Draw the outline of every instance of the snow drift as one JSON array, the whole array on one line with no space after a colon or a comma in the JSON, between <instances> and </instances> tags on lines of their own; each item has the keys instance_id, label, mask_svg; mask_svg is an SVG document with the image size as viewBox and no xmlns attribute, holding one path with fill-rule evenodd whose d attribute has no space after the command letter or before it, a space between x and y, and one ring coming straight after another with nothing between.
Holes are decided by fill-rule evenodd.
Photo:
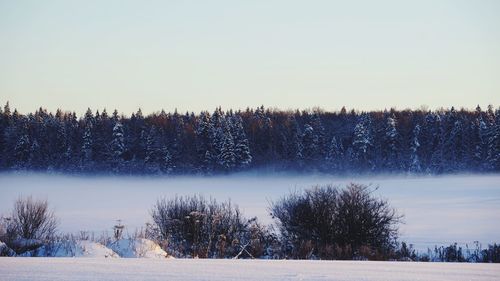
<instances>
[{"instance_id":1,"label":"snow drift","mask_svg":"<svg viewBox=\"0 0 500 281\"><path fill-rule=\"evenodd\" d=\"M85 240L77 240L75 241L69 240L57 242L49 245L44 246L37 251L34 255L42 257L44 256L51 257L72 257L95 258L117 258L120 256L112 250L99 243Z\"/></svg>"},{"instance_id":2,"label":"snow drift","mask_svg":"<svg viewBox=\"0 0 500 281\"><path fill-rule=\"evenodd\" d=\"M170 256L156 243L150 240L142 238L130 239L122 239L111 242L106 246L100 243L87 240L72 240L74 239L61 240L42 246L37 249L23 253L21 256L30 257L72 257L95 258L166 258ZM3 243L0 242L0 257L4 252L6 256L13 256L16 254Z\"/></svg>"},{"instance_id":3,"label":"snow drift","mask_svg":"<svg viewBox=\"0 0 500 281\"><path fill-rule=\"evenodd\" d=\"M1 241L0 242L0 256L14 256L16 255L14 251L7 246L6 244Z\"/></svg>"},{"instance_id":4,"label":"snow drift","mask_svg":"<svg viewBox=\"0 0 500 281\"><path fill-rule=\"evenodd\" d=\"M169 255L156 243L150 240L142 238L138 238L136 239L121 239L116 241L109 244L108 247L118 254L120 257L127 258L165 258Z\"/></svg>"}]
</instances>

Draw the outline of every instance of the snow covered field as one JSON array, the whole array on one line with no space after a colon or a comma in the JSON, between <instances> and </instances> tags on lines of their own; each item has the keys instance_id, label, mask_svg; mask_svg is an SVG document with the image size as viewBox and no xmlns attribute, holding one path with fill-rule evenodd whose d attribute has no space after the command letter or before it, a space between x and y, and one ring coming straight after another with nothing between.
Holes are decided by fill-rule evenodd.
<instances>
[{"instance_id":1,"label":"snow covered field","mask_svg":"<svg viewBox=\"0 0 500 281\"><path fill-rule=\"evenodd\" d=\"M204 280L331 280L358 281L362 280L385 281L423 280L428 281L434 280L445 281L500 280L500 265L496 264L421 263L403 262L328 261L223 260L193 260L171 259L159 260L137 259L97 259L51 258L0 258L0 281L42 281L71 280L75 281L84 280L118 280L122 281L131 280L188 280L193 281Z\"/></svg>"},{"instance_id":2,"label":"snow covered field","mask_svg":"<svg viewBox=\"0 0 500 281\"><path fill-rule=\"evenodd\" d=\"M0 178L0 214L7 214L11 209L14 201L21 195L32 195L39 198L47 198L60 220L60 230L64 232L76 232L81 230L94 231L98 234L102 231L110 232L117 219L121 219L130 233L144 225L149 219L149 211L158 197L172 197L176 195L189 195L197 193L223 200L231 198L232 202L237 203L247 217L256 216L265 223L271 222L267 209L269 201L277 199L290 191L308 188L312 185L330 183L341 185L353 181L381 187L375 192L386 199L401 213L405 215L405 224L401 226L402 238L422 249L454 242L465 244L477 240L484 244L499 241L500 223L500 175L465 175L434 177L379 176L375 177L338 178L318 175L291 175L285 174L269 175L236 175L216 177L184 177L162 178L134 177L86 177L23 173L1 173Z\"/></svg>"}]
</instances>

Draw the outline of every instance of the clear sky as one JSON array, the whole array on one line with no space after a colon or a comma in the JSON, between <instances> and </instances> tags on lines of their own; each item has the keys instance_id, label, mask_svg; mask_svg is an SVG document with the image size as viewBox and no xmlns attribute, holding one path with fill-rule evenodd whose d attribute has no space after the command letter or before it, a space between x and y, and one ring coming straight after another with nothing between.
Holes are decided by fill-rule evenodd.
<instances>
[{"instance_id":1,"label":"clear sky","mask_svg":"<svg viewBox=\"0 0 500 281\"><path fill-rule=\"evenodd\" d=\"M236 109L262 105L286 109L319 107L335 111L343 106L360 109L415 108L426 105L432 108L454 106L472 108L479 104L484 108L487 104L500 105L500 1L461 0L403 1L294 1L288 0L214 1L104 1L0 0L0 104L8 101L22 112L30 112L41 106L53 111L58 107L82 114L86 108L117 110L128 114L140 107L147 113L161 109L186 111L211 110L217 106Z\"/></svg>"}]
</instances>

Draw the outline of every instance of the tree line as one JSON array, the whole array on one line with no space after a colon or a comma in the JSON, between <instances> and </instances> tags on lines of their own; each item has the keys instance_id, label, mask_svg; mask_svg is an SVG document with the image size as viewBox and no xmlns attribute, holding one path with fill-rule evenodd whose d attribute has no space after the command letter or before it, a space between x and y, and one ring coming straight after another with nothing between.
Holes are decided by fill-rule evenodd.
<instances>
[{"instance_id":1,"label":"tree line","mask_svg":"<svg viewBox=\"0 0 500 281\"><path fill-rule=\"evenodd\" d=\"M335 112L327 112L320 110L286 111L261 107L237 111L217 109L212 113L205 111L198 114L163 111L144 116L140 109L129 117L118 114L116 110L110 115L106 110L93 112L90 108L80 119L74 112L57 110L55 114L42 108L33 113L21 114L7 103L0 112L0 170L19 169L75 172L143 174L209 174L242 171L253 169L311 171L330 173L423 173L432 174L465 172L500 172L500 109L495 109L490 105L485 111L478 106L475 110L458 109L423 110L391 110L363 112L342 110Z\"/></svg>"}]
</instances>

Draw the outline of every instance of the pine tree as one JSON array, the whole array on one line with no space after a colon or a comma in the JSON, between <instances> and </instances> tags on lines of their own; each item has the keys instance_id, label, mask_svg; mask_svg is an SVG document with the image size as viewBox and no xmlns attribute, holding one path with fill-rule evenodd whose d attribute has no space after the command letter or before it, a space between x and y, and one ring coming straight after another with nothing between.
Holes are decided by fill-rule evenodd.
<instances>
[{"instance_id":1,"label":"pine tree","mask_svg":"<svg viewBox=\"0 0 500 281\"><path fill-rule=\"evenodd\" d=\"M352 160L354 167L362 171L367 170L373 170L373 161L370 156L371 156L371 150L373 146L373 140L370 127L371 127L371 123L370 118L367 113L360 116L360 120L357 124L354 129L354 133L352 147Z\"/></svg>"},{"instance_id":2,"label":"pine tree","mask_svg":"<svg viewBox=\"0 0 500 281\"><path fill-rule=\"evenodd\" d=\"M65 122L66 129L67 145L66 151L64 153L64 157L63 164L65 165L64 169L68 171L73 171L74 169L78 169L78 163L80 160L80 155L79 155L81 147L82 147L81 142L83 138L80 134L80 130L78 120L74 111L72 114L70 114Z\"/></svg>"},{"instance_id":3,"label":"pine tree","mask_svg":"<svg viewBox=\"0 0 500 281\"><path fill-rule=\"evenodd\" d=\"M93 144L92 137L92 125L90 124L86 124L85 129L85 131L83 137L83 144L82 148L83 156L83 166L85 166L91 162L93 157L93 152L92 148Z\"/></svg>"},{"instance_id":4,"label":"pine tree","mask_svg":"<svg viewBox=\"0 0 500 281\"><path fill-rule=\"evenodd\" d=\"M444 139L443 141L444 136L441 116L439 114L435 114L434 119L432 124L433 128L432 129L432 138L431 149L429 152L430 158L430 162L428 168L428 173L435 173L439 174L443 172L444 168L443 155L443 147Z\"/></svg>"},{"instance_id":5,"label":"pine tree","mask_svg":"<svg viewBox=\"0 0 500 281\"><path fill-rule=\"evenodd\" d=\"M464 133L462 123L457 113L453 107L452 107L450 111L446 113L445 118L445 122L442 122L443 139L442 150L442 159L443 163L442 170L444 172L456 172L457 170L461 170L463 163L463 155L465 154L464 143Z\"/></svg>"},{"instance_id":6,"label":"pine tree","mask_svg":"<svg viewBox=\"0 0 500 281\"><path fill-rule=\"evenodd\" d=\"M93 159L93 137L92 133L94 122L94 118L92 112L89 107L86 113L84 119L84 130L82 148L81 147L82 155L82 163L81 168L85 169L89 166L90 166Z\"/></svg>"},{"instance_id":7,"label":"pine tree","mask_svg":"<svg viewBox=\"0 0 500 281\"><path fill-rule=\"evenodd\" d=\"M227 127L227 121L221 109L219 108L213 112L211 119L211 123L210 130L211 128L210 137L211 141L210 146L210 150L207 150L210 157L205 158L206 161L213 160L214 169L224 169L223 165L221 165L222 161L222 151L224 144L226 140L226 133L225 131ZM207 156L207 153L204 154Z\"/></svg>"},{"instance_id":8,"label":"pine tree","mask_svg":"<svg viewBox=\"0 0 500 281\"><path fill-rule=\"evenodd\" d=\"M165 146L163 146L162 151L162 172L166 174L170 174L174 171L175 167L172 161L172 158L170 153L167 147Z\"/></svg>"},{"instance_id":9,"label":"pine tree","mask_svg":"<svg viewBox=\"0 0 500 281\"><path fill-rule=\"evenodd\" d=\"M269 111L266 111L262 105L256 109L251 119L251 123L252 123L250 132L251 132L250 138L253 143L253 146L251 146L252 151L255 155L259 155L259 157L253 157L253 161L257 164L264 163L271 161L276 158L274 146L273 128L274 129L273 121L271 120Z\"/></svg>"},{"instance_id":10,"label":"pine tree","mask_svg":"<svg viewBox=\"0 0 500 281\"><path fill-rule=\"evenodd\" d=\"M3 111L3 115L7 117L10 117L11 115L11 113L9 101L7 101L4 107Z\"/></svg>"},{"instance_id":11,"label":"pine tree","mask_svg":"<svg viewBox=\"0 0 500 281\"><path fill-rule=\"evenodd\" d=\"M110 150L113 168L116 172L120 170L123 163L123 156L125 152L125 145L123 125L117 120L113 128L112 139L111 143L110 144Z\"/></svg>"},{"instance_id":12,"label":"pine tree","mask_svg":"<svg viewBox=\"0 0 500 281\"><path fill-rule=\"evenodd\" d=\"M196 128L195 132L196 140L197 161L200 165L200 168L202 172L208 173L212 171L214 167L215 162L212 156L215 151L213 147L213 140L214 130L213 125L210 119L210 114L207 112L201 112L199 117L196 121Z\"/></svg>"},{"instance_id":13,"label":"pine tree","mask_svg":"<svg viewBox=\"0 0 500 281\"><path fill-rule=\"evenodd\" d=\"M250 165L252 158L250 151L248 140L245 133L242 120L239 115L235 115L230 119L232 120L231 125L231 130L234 137L234 151L235 157L236 167L240 168L244 168Z\"/></svg>"},{"instance_id":14,"label":"pine tree","mask_svg":"<svg viewBox=\"0 0 500 281\"><path fill-rule=\"evenodd\" d=\"M303 166L303 162L304 158L302 153L303 149L301 137L302 135L299 125L294 115L288 116L288 129L286 139L290 140L288 141L286 147L286 159L288 159L290 163L289 166L293 168L299 168Z\"/></svg>"},{"instance_id":15,"label":"pine tree","mask_svg":"<svg viewBox=\"0 0 500 281\"><path fill-rule=\"evenodd\" d=\"M45 166L42 163L43 159L43 155L41 151L41 147L36 139L34 139L31 143L29 161L28 167L35 170L40 169L41 169Z\"/></svg>"},{"instance_id":16,"label":"pine tree","mask_svg":"<svg viewBox=\"0 0 500 281\"><path fill-rule=\"evenodd\" d=\"M219 157L219 164L225 171L229 171L233 169L236 165L236 161L235 148L234 141L232 136L228 125L227 125L225 130L224 131L224 138Z\"/></svg>"},{"instance_id":17,"label":"pine tree","mask_svg":"<svg viewBox=\"0 0 500 281\"><path fill-rule=\"evenodd\" d=\"M65 155L65 154L68 149L69 143L67 131L66 127L65 122L62 115L59 116L61 117L59 117L54 120L56 129L56 139L54 142L55 149L55 153L57 156L55 165L59 167L64 167Z\"/></svg>"},{"instance_id":18,"label":"pine tree","mask_svg":"<svg viewBox=\"0 0 500 281\"><path fill-rule=\"evenodd\" d=\"M148 132L145 124L145 120L142 113L140 107L137 112L133 114L130 119L130 124L127 131L128 133L128 137L126 140L125 147L129 148L128 156L133 164L134 162L135 169L142 169L144 163L146 147L147 138Z\"/></svg>"},{"instance_id":19,"label":"pine tree","mask_svg":"<svg viewBox=\"0 0 500 281\"><path fill-rule=\"evenodd\" d=\"M302 155L307 167L310 168L315 164L316 157L318 154L318 138L316 133L315 135L314 129L309 124L305 124L304 127L302 138Z\"/></svg>"},{"instance_id":20,"label":"pine tree","mask_svg":"<svg viewBox=\"0 0 500 281\"><path fill-rule=\"evenodd\" d=\"M160 173L160 165L163 161L162 156L162 147L159 140L159 136L155 126L152 126L147 137L146 150L146 156L144 162L147 171L151 173Z\"/></svg>"},{"instance_id":21,"label":"pine tree","mask_svg":"<svg viewBox=\"0 0 500 281\"><path fill-rule=\"evenodd\" d=\"M488 122L483 122L481 126L481 136L484 142L484 146L486 151L486 157L484 160L484 166L487 171L494 171L500 169L500 124L497 124L495 119L491 116L487 117ZM491 115L494 113L488 113Z\"/></svg>"},{"instance_id":22,"label":"pine tree","mask_svg":"<svg viewBox=\"0 0 500 281\"><path fill-rule=\"evenodd\" d=\"M312 114L310 124L313 130L314 136L316 140L317 146L314 158L317 160L323 159L326 157L327 149L327 143L325 131L323 124L320 117L320 112L316 111Z\"/></svg>"},{"instance_id":23,"label":"pine tree","mask_svg":"<svg viewBox=\"0 0 500 281\"><path fill-rule=\"evenodd\" d=\"M400 153L401 138L396 128L397 124L396 118L393 114L392 116L388 117L386 123L385 130L383 147L385 148L384 153L384 161L386 169L390 171L397 171L401 169L403 165L401 164Z\"/></svg>"},{"instance_id":24,"label":"pine tree","mask_svg":"<svg viewBox=\"0 0 500 281\"><path fill-rule=\"evenodd\" d=\"M343 170L344 152L344 150L341 142L337 141L337 138L334 136L330 142L326 158L325 158L327 166L327 171L332 172L339 172Z\"/></svg>"},{"instance_id":25,"label":"pine tree","mask_svg":"<svg viewBox=\"0 0 500 281\"><path fill-rule=\"evenodd\" d=\"M22 134L20 138L18 140L14 149L14 155L16 163L15 166L19 168L26 168L30 159L31 147L29 138L27 134Z\"/></svg>"},{"instance_id":26,"label":"pine tree","mask_svg":"<svg viewBox=\"0 0 500 281\"><path fill-rule=\"evenodd\" d=\"M65 113L58 109L54 115L41 108L24 116L16 110L11 111L8 103L0 112L0 169L18 168L69 171L112 171L111 163L120 162L120 171L135 173L147 172L162 173L233 171L250 167L299 168L320 169L330 172L342 170L369 172L374 171L398 171L402 169L415 173L421 170L431 173L467 171L500 171L499 139L500 112L489 106L487 111L482 111L479 107L474 111L452 109L426 112L414 111L358 113L354 110L335 113L265 110L261 107L243 112L230 110L225 113L218 107L212 116L206 112L197 115L193 113L179 114L155 113L144 117L140 109L129 118L118 116L116 109L110 118L105 111L94 115L89 109L80 120L75 113ZM326 135L330 140L324 141Z\"/></svg>"},{"instance_id":27,"label":"pine tree","mask_svg":"<svg viewBox=\"0 0 500 281\"><path fill-rule=\"evenodd\" d=\"M419 125L418 124L414 127L412 140L410 146L410 164L408 170L411 173L420 173L422 170L419 156L420 140L419 142L420 132L421 130Z\"/></svg>"}]
</instances>

